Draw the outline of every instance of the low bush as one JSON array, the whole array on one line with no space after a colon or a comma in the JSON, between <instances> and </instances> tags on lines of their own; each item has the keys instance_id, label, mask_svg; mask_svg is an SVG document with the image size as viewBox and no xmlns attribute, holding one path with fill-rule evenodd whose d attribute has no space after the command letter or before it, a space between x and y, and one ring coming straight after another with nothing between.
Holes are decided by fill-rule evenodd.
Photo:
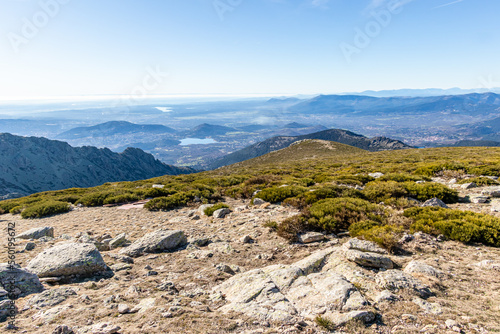
<instances>
[{"instance_id":1,"label":"low bush","mask_svg":"<svg viewBox=\"0 0 500 334\"><path fill-rule=\"evenodd\" d=\"M467 167L462 163L455 163L451 163L431 164L422 166L416 169L415 173L419 175L430 177L435 176L445 171L459 171L463 173L467 173ZM483 175L489 175L488 173Z\"/></svg>"},{"instance_id":2,"label":"low bush","mask_svg":"<svg viewBox=\"0 0 500 334\"><path fill-rule=\"evenodd\" d=\"M363 192L367 199L373 202L379 203L387 200L391 198L399 198L408 196L408 192L405 186L399 182L393 181L374 181L368 183L364 188Z\"/></svg>"},{"instance_id":3,"label":"low bush","mask_svg":"<svg viewBox=\"0 0 500 334\"><path fill-rule=\"evenodd\" d=\"M298 234L306 230L307 224L307 219L302 215L298 215L287 218L283 221L277 225L276 229L277 233L280 237L284 238L292 242L298 241Z\"/></svg>"},{"instance_id":4,"label":"low bush","mask_svg":"<svg viewBox=\"0 0 500 334\"><path fill-rule=\"evenodd\" d=\"M18 214L20 214L23 208L22 206L18 206L14 207L8 212L13 215Z\"/></svg>"},{"instance_id":5,"label":"low bush","mask_svg":"<svg viewBox=\"0 0 500 334\"><path fill-rule=\"evenodd\" d=\"M28 207L24 209L21 213L21 217L26 219L27 218L40 218L56 214L68 212L71 206L68 203L55 201L44 201L46 202L41 202Z\"/></svg>"},{"instance_id":6,"label":"low bush","mask_svg":"<svg viewBox=\"0 0 500 334\"><path fill-rule=\"evenodd\" d=\"M434 198L439 198L444 202L448 204L456 203L458 200L458 191L451 189L444 185L437 183L432 182L419 184L414 182L404 182L404 186L408 192L409 196L416 199L420 201L425 201Z\"/></svg>"},{"instance_id":7,"label":"low bush","mask_svg":"<svg viewBox=\"0 0 500 334\"><path fill-rule=\"evenodd\" d=\"M383 222L385 218L385 210L380 206L361 199L353 198L336 198L322 200L312 205L309 210L305 214L309 217L308 222L311 227L317 228L327 232L337 232L340 230L346 230L354 223L365 220L372 220L378 222Z\"/></svg>"},{"instance_id":8,"label":"low bush","mask_svg":"<svg viewBox=\"0 0 500 334\"><path fill-rule=\"evenodd\" d=\"M355 237L360 237L363 239L375 242L376 243L387 250L392 253L398 248L398 244L399 234L403 233L403 228L391 225L382 225L379 223L371 221L361 221L352 224L349 228L350 236Z\"/></svg>"},{"instance_id":9,"label":"low bush","mask_svg":"<svg viewBox=\"0 0 500 334\"><path fill-rule=\"evenodd\" d=\"M433 207L418 207L405 210L404 215L414 221L411 227L411 231L420 231L435 235L442 234L450 239L465 242L477 242L491 246L500 247L500 219L491 215L475 213L468 211L453 210Z\"/></svg>"},{"instance_id":10,"label":"low bush","mask_svg":"<svg viewBox=\"0 0 500 334\"><path fill-rule=\"evenodd\" d=\"M295 197L286 199L282 204L287 204L296 207L300 209L324 199L331 198L348 197L365 199L364 195L361 191L351 188L335 185L328 185L311 191L307 191Z\"/></svg>"},{"instance_id":11,"label":"low bush","mask_svg":"<svg viewBox=\"0 0 500 334\"><path fill-rule=\"evenodd\" d=\"M367 183L375 180L376 179L370 176L361 174L357 175L353 175L347 174L349 175L339 175L334 177L333 180L334 181L339 184L353 185L357 185L361 186Z\"/></svg>"},{"instance_id":12,"label":"low bush","mask_svg":"<svg viewBox=\"0 0 500 334\"><path fill-rule=\"evenodd\" d=\"M479 186L485 186L498 185L500 184L498 181L491 179L487 177L473 177L475 178L463 179L458 181L457 183L460 184L464 184L473 182L477 184Z\"/></svg>"},{"instance_id":13,"label":"low bush","mask_svg":"<svg viewBox=\"0 0 500 334\"><path fill-rule=\"evenodd\" d=\"M205 215L210 216L212 216L215 211L224 208L229 208L229 206L227 204L223 203L218 203L214 205L214 206L206 208L204 211Z\"/></svg>"},{"instance_id":14,"label":"low bush","mask_svg":"<svg viewBox=\"0 0 500 334\"><path fill-rule=\"evenodd\" d=\"M413 175L406 173L390 173L384 175L377 180L382 181L388 181L403 182L414 181L412 182L421 181L430 181L430 178L426 177L419 176Z\"/></svg>"},{"instance_id":15,"label":"low bush","mask_svg":"<svg viewBox=\"0 0 500 334\"><path fill-rule=\"evenodd\" d=\"M93 192L83 196L75 203L77 204L81 204L88 207L102 206L107 198L115 195L116 194L112 191L102 191L98 192Z\"/></svg>"},{"instance_id":16,"label":"low bush","mask_svg":"<svg viewBox=\"0 0 500 334\"><path fill-rule=\"evenodd\" d=\"M112 204L127 203L139 200L140 196L130 193L125 193L127 194L122 194L114 196L108 197L103 201L103 204Z\"/></svg>"},{"instance_id":17,"label":"low bush","mask_svg":"<svg viewBox=\"0 0 500 334\"><path fill-rule=\"evenodd\" d=\"M307 189L303 187L297 186L281 186L277 187L267 188L259 192L255 197L271 203L278 203L283 201L288 198L295 197L307 191Z\"/></svg>"}]
</instances>

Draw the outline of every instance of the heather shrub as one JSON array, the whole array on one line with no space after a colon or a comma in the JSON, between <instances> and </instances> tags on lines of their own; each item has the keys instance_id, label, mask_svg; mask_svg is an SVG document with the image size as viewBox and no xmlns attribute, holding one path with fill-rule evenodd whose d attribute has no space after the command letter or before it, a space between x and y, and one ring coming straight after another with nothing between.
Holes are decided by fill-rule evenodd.
<instances>
[{"instance_id":1,"label":"heather shrub","mask_svg":"<svg viewBox=\"0 0 500 334\"><path fill-rule=\"evenodd\" d=\"M412 219L414 223L410 226L412 231L420 231L435 235L442 234L451 239L464 242L477 242L491 246L500 247L500 219L491 215L475 213L468 211L453 210L433 207L418 207L408 209L404 212L404 216Z\"/></svg>"},{"instance_id":2,"label":"heather shrub","mask_svg":"<svg viewBox=\"0 0 500 334\"><path fill-rule=\"evenodd\" d=\"M484 186L499 185L500 183L500 182L497 181L486 177L473 177L475 178L463 179L458 181L457 183L459 184L463 184L473 182L477 184L479 186Z\"/></svg>"},{"instance_id":3,"label":"heather shrub","mask_svg":"<svg viewBox=\"0 0 500 334\"><path fill-rule=\"evenodd\" d=\"M403 182L414 181L412 182L421 181L430 181L430 178L426 177L412 175L407 173L390 173L384 175L377 180L382 181L388 181Z\"/></svg>"},{"instance_id":4,"label":"heather shrub","mask_svg":"<svg viewBox=\"0 0 500 334\"><path fill-rule=\"evenodd\" d=\"M284 201L285 199L297 196L308 190L304 187L296 186L283 186L277 187L267 188L259 192L255 197L271 203L278 203Z\"/></svg>"},{"instance_id":5,"label":"heather shrub","mask_svg":"<svg viewBox=\"0 0 500 334\"><path fill-rule=\"evenodd\" d=\"M350 236L355 237L359 237L366 240L372 241L376 243L390 252L394 252L398 246L398 238L399 234L403 231L403 228L391 225L382 225L379 223L371 221L360 221L352 224L349 228Z\"/></svg>"},{"instance_id":6,"label":"heather shrub","mask_svg":"<svg viewBox=\"0 0 500 334\"><path fill-rule=\"evenodd\" d=\"M108 197L103 201L103 204L113 204L126 203L136 201L140 199L138 195L130 193L127 193L118 195L114 196Z\"/></svg>"},{"instance_id":7,"label":"heather shrub","mask_svg":"<svg viewBox=\"0 0 500 334\"><path fill-rule=\"evenodd\" d=\"M71 206L67 203L55 201L45 201L33 205L26 208L21 212L21 218L40 218L53 215L55 214L68 212Z\"/></svg>"},{"instance_id":8,"label":"heather shrub","mask_svg":"<svg viewBox=\"0 0 500 334\"><path fill-rule=\"evenodd\" d=\"M277 233L280 237L284 238L292 242L298 241L298 234L306 230L307 222L306 218L302 215L298 215L287 218L283 221L277 225L276 229Z\"/></svg>"},{"instance_id":9,"label":"heather shrub","mask_svg":"<svg viewBox=\"0 0 500 334\"><path fill-rule=\"evenodd\" d=\"M382 202L387 200L390 198L399 198L408 196L408 192L404 185L398 182L394 181L374 181L368 183L364 188L363 192L367 199L374 202Z\"/></svg>"},{"instance_id":10,"label":"heather shrub","mask_svg":"<svg viewBox=\"0 0 500 334\"><path fill-rule=\"evenodd\" d=\"M364 220L372 220L378 222L382 222L385 217L385 213L383 207L358 198L337 198L322 200L312 205L306 214L309 217L308 222L310 226L329 232L336 232L348 229L351 224Z\"/></svg>"},{"instance_id":11,"label":"heather shrub","mask_svg":"<svg viewBox=\"0 0 500 334\"><path fill-rule=\"evenodd\" d=\"M99 192L93 192L83 196L75 203L77 204L81 204L88 207L102 206L107 198L110 197L114 196L115 192L113 191L101 191Z\"/></svg>"},{"instance_id":12,"label":"heather shrub","mask_svg":"<svg viewBox=\"0 0 500 334\"><path fill-rule=\"evenodd\" d=\"M214 206L206 208L204 211L205 215L210 216L212 216L215 211L224 208L228 208L230 207L226 204L222 203L218 203L214 205Z\"/></svg>"},{"instance_id":13,"label":"heather shrub","mask_svg":"<svg viewBox=\"0 0 500 334\"><path fill-rule=\"evenodd\" d=\"M376 179L370 176L361 174L357 175L351 175L347 174L349 175L339 175L334 177L333 180L334 181L339 184L353 185L357 185L361 186L367 183L375 180Z\"/></svg>"},{"instance_id":14,"label":"heather shrub","mask_svg":"<svg viewBox=\"0 0 500 334\"><path fill-rule=\"evenodd\" d=\"M416 199L420 201L425 201L436 197L440 199L444 202L448 204L456 203L458 200L458 191L451 189L444 185L437 183L423 183L419 184L414 182L406 182L402 185L407 189L409 196Z\"/></svg>"},{"instance_id":15,"label":"heather shrub","mask_svg":"<svg viewBox=\"0 0 500 334\"><path fill-rule=\"evenodd\" d=\"M9 213L13 215L18 214L20 214L23 208L23 207L19 205L20 206L16 206L12 208L9 212Z\"/></svg>"}]
</instances>

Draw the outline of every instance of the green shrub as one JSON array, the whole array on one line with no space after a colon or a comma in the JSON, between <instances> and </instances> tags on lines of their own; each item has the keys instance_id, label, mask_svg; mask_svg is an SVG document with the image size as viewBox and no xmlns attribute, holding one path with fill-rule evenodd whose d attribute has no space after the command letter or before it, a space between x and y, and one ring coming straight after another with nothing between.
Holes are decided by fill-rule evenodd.
<instances>
[{"instance_id":1,"label":"green shrub","mask_svg":"<svg viewBox=\"0 0 500 334\"><path fill-rule=\"evenodd\" d=\"M144 199L146 198L150 198L163 197L168 196L175 193L175 191L169 188L163 187L165 188L156 188L140 189L136 191L136 194L140 197Z\"/></svg>"},{"instance_id":2,"label":"green shrub","mask_svg":"<svg viewBox=\"0 0 500 334\"><path fill-rule=\"evenodd\" d=\"M144 207L150 211L158 211L169 210L184 206L186 205L196 197L193 193L177 193L166 197L161 197L155 198L146 203Z\"/></svg>"},{"instance_id":3,"label":"green shrub","mask_svg":"<svg viewBox=\"0 0 500 334\"><path fill-rule=\"evenodd\" d=\"M436 197L440 199L444 202L448 204L456 203L458 200L458 191L451 189L444 185L437 183L422 183L420 184L412 182L406 182L402 184L407 189L409 196L416 199L420 201L425 201Z\"/></svg>"},{"instance_id":4,"label":"green shrub","mask_svg":"<svg viewBox=\"0 0 500 334\"><path fill-rule=\"evenodd\" d=\"M20 214L23 208L22 206L18 206L14 207L8 212L13 215L18 214Z\"/></svg>"},{"instance_id":5,"label":"green shrub","mask_svg":"<svg viewBox=\"0 0 500 334\"><path fill-rule=\"evenodd\" d=\"M353 237L360 237L363 239L375 242L376 243L387 250L392 253L395 251L398 246L398 240L399 234L403 232L403 228L390 225L382 225L379 223L371 221L361 221L352 224L349 228L350 236Z\"/></svg>"},{"instance_id":6,"label":"green shrub","mask_svg":"<svg viewBox=\"0 0 500 334\"><path fill-rule=\"evenodd\" d=\"M112 197L115 193L112 191L103 191L99 192L93 192L86 195L80 198L77 202L77 204L81 204L88 207L103 206L104 202L108 197Z\"/></svg>"},{"instance_id":7,"label":"green shrub","mask_svg":"<svg viewBox=\"0 0 500 334\"><path fill-rule=\"evenodd\" d=\"M350 185L357 185L361 186L367 183L375 180L376 179L372 177L367 175L360 174L358 175L343 175L335 176L333 179L336 183Z\"/></svg>"},{"instance_id":8,"label":"green shrub","mask_svg":"<svg viewBox=\"0 0 500 334\"><path fill-rule=\"evenodd\" d=\"M377 180L382 181L388 181L403 182L414 181L412 182L421 181L430 181L430 178L427 177L417 176L405 173L390 173L384 175Z\"/></svg>"},{"instance_id":9,"label":"green shrub","mask_svg":"<svg viewBox=\"0 0 500 334\"><path fill-rule=\"evenodd\" d=\"M500 219L490 215L476 213L468 211L453 210L433 207L418 207L405 210L404 215L414 221L411 227L411 231L420 231L435 235L442 234L451 239L464 242L477 242L491 246L500 247Z\"/></svg>"},{"instance_id":10,"label":"green shrub","mask_svg":"<svg viewBox=\"0 0 500 334\"><path fill-rule=\"evenodd\" d=\"M387 200L391 198L399 198L408 196L408 192L406 188L401 183L394 181L376 181L370 182L364 188L363 192L367 198L371 201L376 202L382 202Z\"/></svg>"},{"instance_id":11,"label":"green shrub","mask_svg":"<svg viewBox=\"0 0 500 334\"><path fill-rule=\"evenodd\" d=\"M263 226L275 231L278 227L278 223L275 221L267 221L267 222L263 224Z\"/></svg>"},{"instance_id":12,"label":"green shrub","mask_svg":"<svg viewBox=\"0 0 500 334\"><path fill-rule=\"evenodd\" d=\"M24 209L21 213L21 217L26 219L29 218L39 218L49 216L60 213L64 213L69 211L70 207L68 203L53 201L46 201L39 203L35 204Z\"/></svg>"},{"instance_id":13,"label":"green shrub","mask_svg":"<svg viewBox=\"0 0 500 334\"><path fill-rule=\"evenodd\" d=\"M333 331L336 327L334 322L327 318L320 315L319 315L314 319L316 324L320 327L328 331Z\"/></svg>"},{"instance_id":14,"label":"green shrub","mask_svg":"<svg viewBox=\"0 0 500 334\"><path fill-rule=\"evenodd\" d=\"M420 167L416 169L415 173L419 175L430 177L435 176L439 173L447 170L450 171L460 171L466 173L467 173L467 167L462 163L442 163L440 164L431 164L423 166ZM485 174L483 175L487 175L489 174Z\"/></svg>"},{"instance_id":15,"label":"green shrub","mask_svg":"<svg viewBox=\"0 0 500 334\"><path fill-rule=\"evenodd\" d=\"M311 191L307 191L295 197L286 199L283 203L289 205L296 207L300 209L317 202L323 199L332 198L346 197L366 199L364 195L361 191L351 188L335 185L328 185Z\"/></svg>"},{"instance_id":16,"label":"green shrub","mask_svg":"<svg viewBox=\"0 0 500 334\"><path fill-rule=\"evenodd\" d=\"M353 198L337 198L322 200L312 205L307 214L309 216L308 223L313 227L329 232L337 232L340 230L346 230L353 223L365 220L371 220L381 222L385 219L385 213L383 207L380 206L361 199Z\"/></svg>"},{"instance_id":17,"label":"green shrub","mask_svg":"<svg viewBox=\"0 0 500 334\"><path fill-rule=\"evenodd\" d=\"M114 196L108 197L103 201L103 204L112 204L127 203L139 200L140 198L138 195L129 193L125 193L127 194L122 194Z\"/></svg>"},{"instance_id":18,"label":"green shrub","mask_svg":"<svg viewBox=\"0 0 500 334\"><path fill-rule=\"evenodd\" d=\"M485 177L473 177L475 178L463 179L458 181L457 183L459 184L463 184L473 182L477 184L479 186L485 186L498 185L500 184L498 181Z\"/></svg>"},{"instance_id":19,"label":"green shrub","mask_svg":"<svg viewBox=\"0 0 500 334\"><path fill-rule=\"evenodd\" d=\"M292 242L298 241L298 234L306 230L307 222L306 218L302 215L297 215L288 218L283 221L279 223L276 229L279 236L284 238Z\"/></svg>"},{"instance_id":20,"label":"green shrub","mask_svg":"<svg viewBox=\"0 0 500 334\"><path fill-rule=\"evenodd\" d=\"M214 205L214 206L206 208L204 211L205 215L210 216L212 216L215 211L224 208L229 208L229 206L227 204L223 203L218 203Z\"/></svg>"},{"instance_id":21,"label":"green shrub","mask_svg":"<svg viewBox=\"0 0 500 334\"><path fill-rule=\"evenodd\" d=\"M469 170L470 173L476 175L496 176L500 176L500 164L497 164L493 165L485 165L473 167L472 166Z\"/></svg>"},{"instance_id":22,"label":"green shrub","mask_svg":"<svg viewBox=\"0 0 500 334\"><path fill-rule=\"evenodd\" d=\"M308 190L304 187L294 186L282 186L280 187L274 187L265 189L259 192L255 197L263 199L265 201L272 203L276 203L281 202L286 199L297 196Z\"/></svg>"},{"instance_id":23,"label":"green shrub","mask_svg":"<svg viewBox=\"0 0 500 334\"><path fill-rule=\"evenodd\" d=\"M73 204L77 203L81 196L77 195L63 195L55 198L55 200L62 202L70 203Z\"/></svg>"}]
</instances>

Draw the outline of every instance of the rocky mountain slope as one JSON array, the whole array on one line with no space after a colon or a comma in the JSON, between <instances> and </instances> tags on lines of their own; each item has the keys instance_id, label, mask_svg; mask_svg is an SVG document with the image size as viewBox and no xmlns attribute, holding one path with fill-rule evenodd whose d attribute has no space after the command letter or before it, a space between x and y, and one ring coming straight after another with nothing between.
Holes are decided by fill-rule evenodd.
<instances>
[{"instance_id":1,"label":"rocky mountain slope","mask_svg":"<svg viewBox=\"0 0 500 334\"><path fill-rule=\"evenodd\" d=\"M188 168L180 168L163 164L152 156L139 149L128 149L121 153L115 153L107 149L98 149L94 147L72 147L64 142L32 137L21 137L8 134L0 134L0 195L17 194L25 195L42 191L62 189L74 187L88 187L100 185L106 182L139 180L164 175L174 175L193 172Z\"/></svg>"},{"instance_id":2,"label":"rocky mountain slope","mask_svg":"<svg viewBox=\"0 0 500 334\"><path fill-rule=\"evenodd\" d=\"M215 161L208 166L212 169L255 158L274 151L285 148L298 141L309 139L314 139L332 141L371 151L395 150L412 148L400 141L389 139L391 138L379 137L370 138L345 130L335 129L332 129L305 135L292 137L288 136L279 136L268 139L227 155Z\"/></svg>"}]
</instances>

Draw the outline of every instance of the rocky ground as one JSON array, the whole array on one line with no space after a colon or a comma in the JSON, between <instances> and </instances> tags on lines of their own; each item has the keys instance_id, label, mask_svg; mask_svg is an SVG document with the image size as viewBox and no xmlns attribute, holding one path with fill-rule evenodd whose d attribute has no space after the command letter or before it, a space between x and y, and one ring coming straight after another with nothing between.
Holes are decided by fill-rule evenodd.
<instances>
[{"instance_id":1,"label":"rocky ground","mask_svg":"<svg viewBox=\"0 0 500 334\"><path fill-rule=\"evenodd\" d=\"M34 228L53 227L39 232L48 236L27 235L33 239L18 239L16 261L22 267L36 273L38 277L23 271L19 284L23 297L18 299L17 333L165 333L324 333L329 326L336 332L363 333L479 333L500 332L500 249L478 245L467 245L422 234L408 235L402 241L403 253L391 256L373 244L344 236L329 235L319 242L313 234L302 244L289 244L264 224L270 221L280 221L297 213L293 208L275 205L250 206L248 202L226 199L232 211L223 218L205 217L197 207L163 212L149 212L138 205L92 208L78 207L66 214L35 220L20 220L19 216L1 215L3 226L15 221L17 235ZM495 201L488 203L459 203L451 207L499 215ZM482 196L482 188L463 189L460 185L461 197ZM7 262L7 251L0 253L0 262ZM2 228L0 240L7 240L7 229ZM7 332L5 321L0 331Z\"/></svg>"}]
</instances>

